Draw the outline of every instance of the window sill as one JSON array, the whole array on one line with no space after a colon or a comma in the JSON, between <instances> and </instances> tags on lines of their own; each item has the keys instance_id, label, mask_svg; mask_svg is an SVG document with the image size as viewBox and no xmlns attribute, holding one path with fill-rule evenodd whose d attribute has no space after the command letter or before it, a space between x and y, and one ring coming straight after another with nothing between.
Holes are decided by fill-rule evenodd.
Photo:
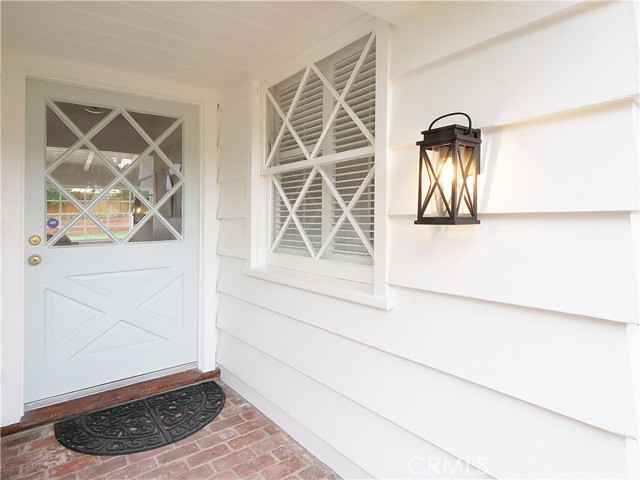
<instances>
[{"instance_id":1,"label":"window sill","mask_svg":"<svg viewBox=\"0 0 640 480\"><path fill-rule=\"evenodd\" d=\"M392 307L390 297L374 295L372 286L368 284L310 274L290 269L268 266L261 266L254 268L248 268L244 270L244 274L260 279L344 300L384 310L390 310Z\"/></svg>"}]
</instances>

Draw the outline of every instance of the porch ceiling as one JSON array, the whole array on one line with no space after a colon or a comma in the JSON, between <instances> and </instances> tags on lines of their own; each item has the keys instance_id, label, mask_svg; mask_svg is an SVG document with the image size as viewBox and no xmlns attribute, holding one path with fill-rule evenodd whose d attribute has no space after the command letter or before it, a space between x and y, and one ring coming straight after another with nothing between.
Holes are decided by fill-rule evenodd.
<instances>
[{"instance_id":1,"label":"porch ceiling","mask_svg":"<svg viewBox=\"0 0 640 480\"><path fill-rule=\"evenodd\" d=\"M200 1L137 1L131 2L109 1L85 2L33 1L1 1L2 46L38 52L97 63L131 71L143 72L196 85L219 88L282 51L304 44L320 32L327 34L366 15L365 10L343 2L323 1L284 2Z\"/></svg>"}]
</instances>

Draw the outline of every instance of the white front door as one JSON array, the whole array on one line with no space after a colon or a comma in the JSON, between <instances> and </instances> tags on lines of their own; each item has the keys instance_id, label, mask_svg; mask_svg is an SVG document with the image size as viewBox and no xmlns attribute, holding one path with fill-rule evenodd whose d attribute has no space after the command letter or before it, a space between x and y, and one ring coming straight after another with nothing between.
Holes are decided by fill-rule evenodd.
<instances>
[{"instance_id":1,"label":"white front door","mask_svg":"<svg viewBox=\"0 0 640 480\"><path fill-rule=\"evenodd\" d=\"M198 303L198 167L198 110L196 106L33 80L27 81L26 203L25 238L25 399L28 403L197 361Z\"/></svg>"}]
</instances>

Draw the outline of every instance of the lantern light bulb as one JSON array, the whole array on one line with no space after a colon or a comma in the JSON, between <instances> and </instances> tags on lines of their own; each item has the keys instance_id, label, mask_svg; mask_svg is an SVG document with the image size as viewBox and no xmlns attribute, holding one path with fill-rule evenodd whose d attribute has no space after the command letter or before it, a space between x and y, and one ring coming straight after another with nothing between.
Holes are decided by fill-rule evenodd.
<instances>
[{"instance_id":1,"label":"lantern light bulb","mask_svg":"<svg viewBox=\"0 0 640 480\"><path fill-rule=\"evenodd\" d=\"M442 167L440 178L440 183L448 197L450 196L451 187L453 180L453 162L450 156L445 161Z\"/></svg>"}]
</instances>

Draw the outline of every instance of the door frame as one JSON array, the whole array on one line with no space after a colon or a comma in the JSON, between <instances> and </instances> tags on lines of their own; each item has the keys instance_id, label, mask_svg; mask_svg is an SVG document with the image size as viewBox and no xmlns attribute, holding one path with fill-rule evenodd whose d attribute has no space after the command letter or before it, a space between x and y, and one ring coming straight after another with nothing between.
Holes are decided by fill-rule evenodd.
<instances>
[{"instance_id":1,"label":"door frame","mask_svg":"<svg viewBox=\"0 0 640 480\"><path fill-rule=\"evenodd\" d=\"M200 135L198 170L200 181L199 203L200 207L199 221L200 227L198 266L199 303L198 308L198 344L197 365L200 370L209 371L215 368L217 294L215 289L218 267L216 248L218 226L216 216L218 192L217 180L218 156L216 135L218 118L219 93L213 90L131 72L123 79L122 71L88 63L24 52L2 51L2 117L0 125L2 129L1 202L2 209L1 256L2 276L0 280L2 331L2 416L0 422L3 426L18 422L24 413L24 270L26 266L26 233L24 229L25 201L24 197L25 173L25 134L26 80L29 78L132 95L191 104L198 107Z\"/></svg>"}]
</instances>

